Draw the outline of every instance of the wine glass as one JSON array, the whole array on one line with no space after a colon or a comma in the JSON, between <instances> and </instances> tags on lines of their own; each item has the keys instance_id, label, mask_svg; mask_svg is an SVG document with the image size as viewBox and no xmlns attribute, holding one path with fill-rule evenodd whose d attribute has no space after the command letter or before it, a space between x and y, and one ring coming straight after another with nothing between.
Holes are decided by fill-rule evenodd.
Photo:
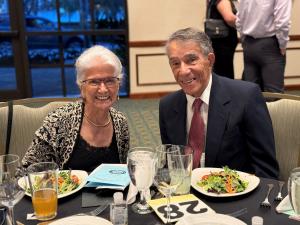
<instances>
[{"instance_id":1,"label":"wine glass","mask_svg":"<svg viewBox=\"0 0 300 225\"><path fill-rule=\"evenodd\" d=\"M182 184L184 177L184 166L180 152L181 147L176 145L167 144L156 147L156 151L158 159L156 173L154 177L154 184L157 188L161 194L163 194L166 198L167 202L165 210L167 218L167 224L171 224L171 210L170 205L171 195L176 192L177 188Z\"/></svg>"},{"instance_id":2,"label":"wine glass","mask_svg":"<svg viewBox=\"0 0 300 225\"><path fill-rule=\"evenodd\" d=\"M14 205L18 203L23 197L27 188L27 182L25 181L23 187L19 186L18 181L21 177L25 180L25 174L24 170L20 164L19 156L11 154L1 155L0 158L0 203L8 208L8 215L9 220L8 224L16 225L13 209Z\"/></svg>"},{"instance_id":3,"label":"wine glass","mask_svg":"<svg viewBox=\"0 0 300 225\"><path fill-rule=\"evenodd\" d=\"M145 147L137 147L131 149L128 154L127 159L128 172L132 182L136 187L139 192L140 196L140 202L134 203L132 206L133 211L139 214L147 214L153 211L147 203L145 198L146 194L152 184L155 173L157 158L155 151L151 148Z\"/></svg>"}]
</instances>

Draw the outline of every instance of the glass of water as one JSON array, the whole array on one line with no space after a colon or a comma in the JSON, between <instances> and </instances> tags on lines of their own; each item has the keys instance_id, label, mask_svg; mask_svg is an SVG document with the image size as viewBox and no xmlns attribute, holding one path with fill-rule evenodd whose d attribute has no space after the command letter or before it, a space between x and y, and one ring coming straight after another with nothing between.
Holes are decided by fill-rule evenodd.
<instances>
[{"instance_id":1,"label":"glass of water","mask_svg":"<svg viewBox=\"0 0 300 225\"><path fill-rule=\"evenodd\" d=\"M296 167L298 168L295 168L291 171L288 183L288 188L290 201L294 211L296 215L300 215L300 167Z\"/></svg>"},{"instance_id":2,"label":"glass of water","mask_svg":"<svg viewBox=\"0 0 300 225\"><path fill-rule=\"evenodd\" d=\"M25 177L25 172L21 165L18 155L9 154L5 155L1 155L0 158L0 203L8 208L7 224L15 225L17 224L15 220L13 210L15 205L22 199L25 194L25 190L27 189L27 180Z\"/></svg>"},{"instance_id":3,"label":"glass of water","mask_svg":"<svg viewBox=\"0 0 300 225\"><path fill-rule=\"evenodd\" d=\"M132 205L133 211L139 214L145 214L150 213L153 211L147 203L145 197L147 192L152 184L156 169L157 160L157 156L155 152L152 148L146 147L137 147L130 149L127 158L127 164L129 175L134 186L135 185L140 194L140 201Z\"/></svg>"}]
</instances>

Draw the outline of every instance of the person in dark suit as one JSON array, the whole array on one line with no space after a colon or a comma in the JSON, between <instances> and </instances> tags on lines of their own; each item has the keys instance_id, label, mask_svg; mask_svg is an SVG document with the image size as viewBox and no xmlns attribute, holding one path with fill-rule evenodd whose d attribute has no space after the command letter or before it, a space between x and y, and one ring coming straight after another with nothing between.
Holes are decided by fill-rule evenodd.
<instances>
[{"instance_id":1,"label":"person in dark suit","mask_svg":"<svg viewBox=\"0 0 300 225\"><path fill-rule=\"evenodd\" d=\"M215 58L209 37L205 33L194 28L185 28L177 31L170 36L166 44L166 49L170 66L175 78L176 82L180 85L181 89L162 98L159 105L159 120L162 144L170 144L187 145L189 138L189 131L193 114L192 106L193 102L196 98L200 98L203 102L200 112L205 125L205 148L202 153L205 162L199 166L212 167L222 167L227 165L230 168L254 174L261 177L274 178L278 178L279 168L275 154L275 145L272 124L265 101L257 85L249 82L225 78L211 72L214 64Z\"/></svg>"}]
</instances>

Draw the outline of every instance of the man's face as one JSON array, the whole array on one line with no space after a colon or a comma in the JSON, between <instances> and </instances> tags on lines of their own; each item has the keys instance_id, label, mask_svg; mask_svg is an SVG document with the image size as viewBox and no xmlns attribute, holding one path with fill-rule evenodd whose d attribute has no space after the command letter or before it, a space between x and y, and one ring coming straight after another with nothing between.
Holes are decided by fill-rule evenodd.
<instances>
[{"instance_id":1,"label":"man's face","mask_svg":"<svg viewBox=\"0 0 300 225\"><path fill-rule=\"evenodd\" d=\"M198 44L193 41L171 41L167 47L167 52L169 59L169 63L173 73L176 81L181 87L186 94L196 97L200 97L203 92L207 86L211 75L211 71L215 58L214 53L209 53L207 57L203 55L202 51Z\"/></svg>"}]
</instances>

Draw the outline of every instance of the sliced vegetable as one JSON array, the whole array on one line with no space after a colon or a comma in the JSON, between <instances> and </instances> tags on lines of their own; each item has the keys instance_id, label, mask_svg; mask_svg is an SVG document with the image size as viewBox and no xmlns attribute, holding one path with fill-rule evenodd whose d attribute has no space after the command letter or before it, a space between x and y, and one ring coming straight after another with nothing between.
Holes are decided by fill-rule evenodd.
<instances>
[{"instance_id":1,"label":"sliced vegetable","mask_svg":"<svg viewBox=\"0 0 300 225\"><path fill-rule=\"evenodd\" d=\"M202 176L201 180L196 184L202 187L205 191L220 194L227 193L231 194L232 193L236 193L244 191L247 187L249 182L241 180L239 174L234 170L228 168L230 167L225 166L222 171L218 172L212 172L209 174Z\"/></svg>"}]
</instances>

